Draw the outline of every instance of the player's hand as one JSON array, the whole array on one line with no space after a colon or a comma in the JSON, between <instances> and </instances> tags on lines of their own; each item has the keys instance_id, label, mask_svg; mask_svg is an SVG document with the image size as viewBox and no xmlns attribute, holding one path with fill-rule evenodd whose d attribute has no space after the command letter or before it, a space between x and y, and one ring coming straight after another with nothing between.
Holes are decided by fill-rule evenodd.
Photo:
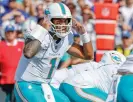
<instances>
[{"instance_id":1,"label":"player's hand","mask_svg":"<svg viewBox=\"0 0 133 102\"><path fill-rule=\"evenodd\" d=\"M75 19L73 17L72 19L72 27L80 34L84 34L86 31L83 25Z\"/></svg>"},{"instance_id":2,"label":"player's hand","mask_svg":"<svg viewBox=\"0 0 133 102\"><path fill-rule=\"evenodd\" d=\"M50 28L50 24L51 25L48 19L48 17L44 17L44 19L41 25L47 30L51 29Z\"/></svg>"}]
</instances>

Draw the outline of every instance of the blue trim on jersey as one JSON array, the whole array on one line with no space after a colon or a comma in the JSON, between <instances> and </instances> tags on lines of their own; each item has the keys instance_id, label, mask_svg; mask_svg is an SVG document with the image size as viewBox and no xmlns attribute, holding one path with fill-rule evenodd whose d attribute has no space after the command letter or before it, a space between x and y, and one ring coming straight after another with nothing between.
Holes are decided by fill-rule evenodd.
<instances>
[{"instance_id":1,"label":"blue trim on jersey","mask_svg":"<svg viewBox=\"0 0 133 102\"><path fill-rule=\"evenodd\" d=\"M62 13L62 14L66 14L66 11L64 5L62 3L58 3L60 6Z\"/></svg>"}]
</instances>

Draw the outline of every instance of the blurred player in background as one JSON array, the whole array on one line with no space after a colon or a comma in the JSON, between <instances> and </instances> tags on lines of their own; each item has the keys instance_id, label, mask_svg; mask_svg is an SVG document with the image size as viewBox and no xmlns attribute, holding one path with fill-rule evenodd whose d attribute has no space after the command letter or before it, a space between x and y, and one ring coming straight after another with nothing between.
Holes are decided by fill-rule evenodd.
<instances>
[{"instance_id":1,"label":"blurred player in background","mask_svg":"<svg viewBox=\"0 0 133 102\"><path fill-rule=\"evenodd\" d=\"M120 53L116 51L107 51L103 56L100 62L99 63L93 62L85 63L72 66L72 69L63 69L56 72L55 73L55 74L52 81L51 80L51 85L52 85L57 88L58 88L66 95L67 95L72 102L105 102L110 88L113 76L114 75L117 73L117 69L124 63L126 59L125 56ZM61 83L61 87L60 85Z\"/></svg>"},{"instance_id":2,"label":"blurred player in background","mask_svg":"<svg viewBox=\"0 0 133 102\"><path fill-rule=\"evenodd\" d=\"M78 22L74 19L73 20L70 11L66 5L62 3L54 3L50 5L49 5L45 12L48 18L48 22L45 17L45 19L41 26L30 20L26 21L23 26L23 32L26 40L24 49L23 54L19 63L17 72L16 73L16 81L17 81L15 85L15 94L17 101L18 102L69 102L69 99L62 93L60 91L49 85L49 83L54 73L57 68L59 61L66 51L74 56L84 59L92 60L93 58L93 50L89 35L86 32L83 26ZM83 46L78 45L73 43L73 36L71 32L71 30L72 26L80 35L81 39L83 43Z\"/></svg>"}]
</instances>

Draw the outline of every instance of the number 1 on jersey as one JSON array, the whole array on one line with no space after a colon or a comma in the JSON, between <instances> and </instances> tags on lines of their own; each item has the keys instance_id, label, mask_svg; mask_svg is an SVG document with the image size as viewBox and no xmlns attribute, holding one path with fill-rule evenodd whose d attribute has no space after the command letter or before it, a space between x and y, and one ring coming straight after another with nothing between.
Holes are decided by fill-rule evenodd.
<instances>
[{"instance_id":1,"label":"number 1 on jersey","mask_svg":"<svg viewBox=\"0 0 133 102\"><path fill-rule=\"evenodd\" d=\"M51 79L52 74L54 70L57 58L53 58L53 60L52 58L50 62L51 66L51 67L49 71L48 76L48 77L46 78Z\"/></svg>"}]
</instances>

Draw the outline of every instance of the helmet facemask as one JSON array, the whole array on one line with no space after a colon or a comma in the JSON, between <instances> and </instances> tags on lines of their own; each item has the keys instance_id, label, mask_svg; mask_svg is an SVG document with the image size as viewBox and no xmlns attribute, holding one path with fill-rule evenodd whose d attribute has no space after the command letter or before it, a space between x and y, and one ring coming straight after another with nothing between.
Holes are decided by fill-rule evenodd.
<instances>
[{"instance_id":1,"label":"helmet facemask","mask_svg":"<svg viewBox=\"0 0 133 102\"><path fill-rule=\"evenodd\" d=\"M50 21L51 25L51 27L50 31L54 33L58 38L62 38L66 36L71 32L72 22L72 18L55 18L56 19L66 19L66 21L62 24L58 23L56 24L55 25L53 21L54 19L53 17Z\"/></svg>"}]
</instances>

